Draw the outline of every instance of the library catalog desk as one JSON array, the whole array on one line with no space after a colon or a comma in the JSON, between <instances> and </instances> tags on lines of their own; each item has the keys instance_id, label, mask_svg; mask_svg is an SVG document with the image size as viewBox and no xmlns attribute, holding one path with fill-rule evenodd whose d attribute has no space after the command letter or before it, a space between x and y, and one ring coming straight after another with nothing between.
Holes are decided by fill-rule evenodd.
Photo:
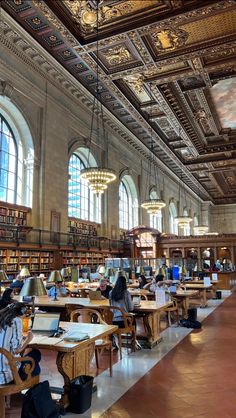
<instances>
[{"instance_id":1,"label":"library catalog desk","mask_svg":"<svg viewBox=\"0 0 236 418\"><path fill-rule=\"evenodd\" d=\"M56 362L59 373L63 376L64 382L63 393L59 402L62 410L69 406L69 388L70 380L80 375L91 375L90 370L90 363L94 354L95 340L103 338L113 333L117 328L117 326L110 325L90 324L60 322L60 326L67 331L78 331L78 333L85 333L89 335L89 339L79 342L66 342L62 340L63 336L58 338L51 337L35 336L29 345L31 347L37 348L41 350L44 349L55 351L57 352L57 357Z\"/></svg>"},{"instance_id":2,"label":"library catalog desk","mask_svg":"<svg viewBox=\"0 0 236 418\"><path fill-rule=\"evenodd\" d=\"M171 306L172 302L167 302L161 305L156 303L155 301L145 301L141 301L140 306L134 308L134 313L137 313L144 318L145 329L146 331L146 335L141 337L147 347L151 348L159 342L161 341L159 325L160 319L160 312L165 310L169 306ZM57 301L52 300L46 296L35 297L35 306L45 310L56 311L62 312L64 318L69 318L70 304L72 309L76 309L77 305L95 309L101 309L105 306L109 306L109 302L108 299L92 301L88 298L81 298L77 299L68 297L62 297ZM21 301L22 300L20 296L14 299ZM139 339L139 335L137 338Z\"/></svg>"}]
</instances>

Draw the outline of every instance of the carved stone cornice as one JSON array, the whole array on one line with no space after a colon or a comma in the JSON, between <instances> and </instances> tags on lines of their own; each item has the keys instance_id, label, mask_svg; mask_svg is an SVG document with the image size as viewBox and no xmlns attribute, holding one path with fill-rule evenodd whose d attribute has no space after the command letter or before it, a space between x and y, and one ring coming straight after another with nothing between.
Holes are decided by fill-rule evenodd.
<instances>
[{"instance_id":1,"label":"carved stone cornice","mask_svg":"<svg viewBox=\"0 0 236 418\"><path fill-rule=\"evenodd\" d=\"M0 95L8 97L10 99L11 99L14 93L14 88L9 82L2 80L0 80Z\"/></svg>"}]
</instances>

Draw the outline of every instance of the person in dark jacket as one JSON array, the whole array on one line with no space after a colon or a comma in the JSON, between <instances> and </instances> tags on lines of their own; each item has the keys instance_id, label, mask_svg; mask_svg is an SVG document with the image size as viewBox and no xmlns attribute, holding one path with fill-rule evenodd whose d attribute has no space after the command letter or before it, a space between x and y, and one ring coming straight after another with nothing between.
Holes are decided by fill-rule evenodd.
<instances>
[{"instance_id":1,"label":"person in dark jacket","mask_svg":"<svg viewBox=\"0 0 236 418\"><path fill-rule=\"evenodd\" d=\"M98 288L95 290L100 291L101 291L101 295L107 299L109 298L109 294L112 289L112 287L107 283L107 279L103 278L101 278L99 282L100 284Z\"/></svg>"},{"instance_id":2,"label":"person in dark jacket","mask_svg":"<svg viewBox=\"0 0 236 418\"><path fill-rule=\"evenodd\" d=\"M0 300L0 310L4 308L13 302L13 298L12 297L13 293L13 289L11 288L6 288Z\"/></svg>"}]
</instances>

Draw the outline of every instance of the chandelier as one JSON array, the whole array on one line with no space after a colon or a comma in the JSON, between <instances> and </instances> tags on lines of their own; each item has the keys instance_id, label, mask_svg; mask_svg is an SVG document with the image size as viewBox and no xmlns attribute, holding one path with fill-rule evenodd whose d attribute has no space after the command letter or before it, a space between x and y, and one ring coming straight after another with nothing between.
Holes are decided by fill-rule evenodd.
<instances>
[{"instance_id":1,"label":"chandelier","mask_svg":"<svg viewBox=\"0 0 236 418\"><path fill-rule=\"evenodd\" d=\"M158 212L160 210L166 206L165 202L163 200L159 199L150 199L142 202L141 207L142 207L147 210L147 213L154 215L156 215Z\"/></svg>"},{"instance_id":2,"label":"chandelier","mask_svg":"<svg viewBox=\"0 0 236 418\"><path fill-rule=\"evenodd\" d=\"M93 193L100 194L104 193L108 186L108 184L116 179L116 175L114 171L114 170L106 168L98 167L92 167L81 170L81 178L87 180L89 188L91 189Z\"/></svg>"},{"instance_id":3,"label":"chandelier","mask_svg":"<svg viewBox=\"0 0 236 418\"><path fill-rule=\"evenodd\" d=\"M98 48L98 20L97 18L96 36L97 34L96 47L96 86L95 93L93 101L92 116L90 131L89 146L88 144L89 152L87 160L88 162L88 167L81 170L80 175L81 179L84 179L88 184L88 186L92 192L98 195L104 193L110 183L116 179L116 175L114 169L107 168L108 156L108 143L105 131L103 111L103 107L100 96L102 89L102 85L99 85L99 67L98 63L99 59ZM96 142L97 146L101 140L101 136L103 136L104 143L105 147L105 162L104 166L96 167L90 165L90 161L92 137L94 130L95 132ZM98 2L96 10L98 14Z\"/></svg>"},{"instance_id":4,"label":"chandelier","mask_svg":"<svg viewBox=\"0 0 236 418\"><path fill-rule=\"evenodd\" d=\"M149 197L141 203L141 207L145 209L149 214L153 215L157 215L160 210L166 206L166 204L162 199L155 197L150 197ZM152 127L150 127L151 131L150 130L151 138L150 155L148 171L147 180L146 190L149 190L152 179L152 164L153 166L154 176L155 185L157 186L159 181L158 180L158 176L157 169L154 158L154 143L152 135L153 133ZM149 86L150 99L152 100L151 82ZM151 106L150 115L150 121L152 121L152 108Z\"/></svg>"},{"instance_id":5,"label":"chandelier","mask_svg":"<svg viewBox=\"0 0 236 418\"><path fill-rule=\"evenodd\" d=\"M192 220L192 218L188 216L183 214L184 215L175 217L175 221L178 223L178 227L180 228L184 228L188 226ZM180 184L182 181L182 174L181 172L181 176L179 184L179 207L180 209L181 195L181 191ZM187 206L186 193L185 188L183 187L185 202L185 206Z\"/></svg>"},{"instance_id":6,"label":"chandelier","mask_svg":"<svg viewBox=\"0 0 236 418\"><path fill-rule=\"evenodd\" d=\"M197 235L205 235L208 231L208 226L204 225L200 225L196 226L192 229L194 229L194 234Z\"/></svg>"},{"instance_id":7,"label":"chandelier","mask_svg":"<svg viewBox=\"0 0 236 418\"><path fill-rule=\"evenodd\" d=\"M193 230L195 235L204 235L208 232L208 228L209 229L207 225L202 224L202 212L200 200L200 189L198 189L198 205L199 221L199 225L194 226Z\"/></svg>"},{"instance_id":8,"label":"chandelier","mask_svg":"<svg viewBox=\"0 0 236 418\"><path fill-rule=\"evenodd\" d=\"M187 216L183 216L181 217L176 217L175 219L178 224L179 227L182 228L183 228L189 225L192 220L192 218Z\"/></svg>"}]
</instances>

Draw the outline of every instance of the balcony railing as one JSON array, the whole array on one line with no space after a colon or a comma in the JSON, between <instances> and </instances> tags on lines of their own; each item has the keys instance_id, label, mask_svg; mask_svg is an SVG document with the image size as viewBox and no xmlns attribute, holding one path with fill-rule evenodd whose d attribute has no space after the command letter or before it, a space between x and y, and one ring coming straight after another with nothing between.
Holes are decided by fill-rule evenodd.
<instances>
[{"instance_id":1,"label":"balcony railing","mask_svg":"<svg viewBox=\"0 0 236 418\"><path fill-rule=\"evenodd\" d=\"M0 224L0 242L10 242L19 245L22 243L31 245L34 244L41 246L53 245L59 248L65 246L69 246L75 249L84 249L88 250L93 249L110 252L118 253L122 253L124 249L124 242L120 240L116 240L105 237L91 236L76 234L55 232L27 227L4 225L6 224Z\"/></svg>"}]
</instances>

